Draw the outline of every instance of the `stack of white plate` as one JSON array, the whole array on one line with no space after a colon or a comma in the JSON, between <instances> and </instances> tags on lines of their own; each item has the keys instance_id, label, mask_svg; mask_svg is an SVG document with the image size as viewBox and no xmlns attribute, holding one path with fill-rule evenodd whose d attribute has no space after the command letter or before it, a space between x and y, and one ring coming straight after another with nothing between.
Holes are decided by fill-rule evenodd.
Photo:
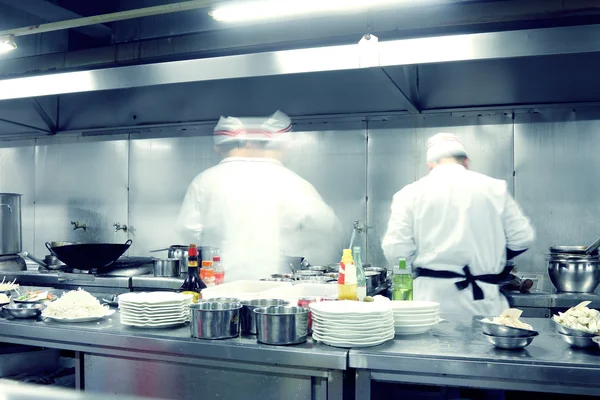
<instances>
[{"instance_id":1,"label":"stack of white plate","mask_svg":"<svg viewBox=\"0 0 600 400\"><path fill-rule=\"evenodd\" d=\"M121 323L124 325L145 328L165 328L180 325L190 320L190 305L193 299L193 295L168 292L141 292L139 293L128 293L120 295L118 299Z\"/></svg>"},{"instance_id":2,"label":"stack of white plate","mask_svg":"<svg viewBox=\"0 0 600 400\"><path fill-rule=\"evenodd\" d=\"M329 301L310 304L312 319L313 339L331 346L347 348L376 346L394 338L394 323L393 314L389 302L375 302L339 301Z\"/></svg>"},{"instance_id":3,"label":"stack of white plate","mask_svg":"<svg viewBox=\"0 0 600 400\"><path fill-rule=\"evenodd\" d=\"M391 305L393 312L394 320L394 324L396 335L406 335L421 334L426 332L439 323L440 319L439 308L439 303L426 301L392 301Z\"/></svg>"}]
</instances>

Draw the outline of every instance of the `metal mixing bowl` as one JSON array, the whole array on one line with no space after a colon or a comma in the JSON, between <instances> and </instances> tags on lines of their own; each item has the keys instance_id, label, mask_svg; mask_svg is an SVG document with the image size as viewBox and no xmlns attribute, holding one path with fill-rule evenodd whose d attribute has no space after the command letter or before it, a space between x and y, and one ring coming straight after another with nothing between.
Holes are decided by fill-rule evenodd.
<instances>
[{"instance_id":1,"label":"metal mixing bowl","mask_svg":"<svg viewBox=\"0 0 600 400\"><path fill-rule=\"evenodd\" d=\"M559 334L564 341L573 347L578 348L586 348L590 347L595 346L594 338L592 337L577 336L567 335L559 332Z\"/></svg>"},{"instance_id":2,"label":"metal mixing bowl","mask_svg":"<svg viewBox=\"0 0 600 400\"><path fill-rule=\"evenodd\" d=\"M525 337L535 336L537 332L525 329L515 328L489 322L483 321L481 321L483 333L493 336L500 337Z\"/></svg>"},{"instance_id":3,"label":"metal mixing bowl","mask_svg":"<svg viewBox=\"0 0 600 400\"><path fill-rule=\"evenodd\" d=\"M284 306L288 304L288 302L284 300L280 299L255 299L253 300L248 300L240 302L243 306L240 313L241 327L243 333L247 334L251 334L255 335L257 333L256 328L256 322L254 313L254 309L262 307L277 306Z\"/></svg>"},{"instance_id":4,"label":"metal mixing bowl","mask_svg":"<svg viewBox=\"0 0 600 400\"><path fill-rule=\"evenodd\" d=\"M553 284L559 292L588 293L593 293L600 282L600 260L596 259L571 259L555 257L548 257L548 273Z\"/></svg>"},{"instance_id":5,"label":"metal mixing bowl","mask_svg":"<svg viewBox=\"0 0 600 400\"><path fill-rule=\"evenodd\" d=\"M580 330L567 327L553 320L553 322L554 322L558 332L565 335L571 336L588 337L590 338L596 336L598 335L593 333L588 333Z\"/></svg>"},{"instance_id":6,"label":"metal mixing bowl","mask_svg":"<svg viewBox=\"0 0 600 400\"><path fill-rule=\"evenodd\" d=\"M23 319L28 318L35 318L39 316L45 307L44 305L36 303L27 303L15 304L17 303L2 307L9 313L9 314L15 318Z\"/></svg>"},{"instance_id":7,"label":"metal mixing bowl","mask_svg":"<svg viewBox=\"0 0 600 400\"><path fill-rule=\"evenodd\" d=\"M537 334L527 337L504 337L489 335L484 333L483 335L497 348L513 350L522 349L528 346L532 342L534 338Z\"/></svg>"}]
</instances>

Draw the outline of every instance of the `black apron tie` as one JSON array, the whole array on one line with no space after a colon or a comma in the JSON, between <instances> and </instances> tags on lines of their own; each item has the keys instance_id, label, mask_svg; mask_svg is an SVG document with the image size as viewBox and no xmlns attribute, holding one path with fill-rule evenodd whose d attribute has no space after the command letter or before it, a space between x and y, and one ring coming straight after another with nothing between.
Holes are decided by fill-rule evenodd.
<instances>
[{"instance_id":1,"label":"black apron tie","mask_svg":"<svg viewBox=\"0 0 600 400\"><path fill-rule=\"evenodd\" d=\"M444 279L450 279L463 278L465 279L454 283L459 291L465 290L470 284L472 287L474 300L476 301L484 299L484 294L477 281L498 285L502 284L508 280L512 267L507 265L502 272L498 274L473 275L470 270L469 265L463 267L464 275L456 272L444 270L435 270L419 267L414 270L416 277L426 277Z\"/></svg>"}]
</instances>

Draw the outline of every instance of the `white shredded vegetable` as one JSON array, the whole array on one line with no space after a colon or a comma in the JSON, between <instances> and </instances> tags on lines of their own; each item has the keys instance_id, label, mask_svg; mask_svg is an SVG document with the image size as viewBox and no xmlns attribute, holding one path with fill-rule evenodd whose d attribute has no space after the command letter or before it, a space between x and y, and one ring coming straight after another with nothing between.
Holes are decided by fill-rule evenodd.
<instances>
[{"instance_id":1,"label":"white shredded vegetable","mask_svg":"<svg viewBox=\"0 0 600 400\"><path fill-rule=\"evenodd\" d=\"M75 290L64 293L60 298L48 305L48 306L43 312L43 317L52 317L66 319L88 317L101 317L106 315L109 310L109 308L100 304L100 302L93 296L80 288L75 291Z\"/></svg>"},{"instance_id":2,"label":"white shredded vegetable","mask_svg":"<svg viewBox=\"0 0 600 400\"><path fill-rule=\"evenodd\" d=\"M520 329L533 330L532 326L521 321L519 319L523 311L516 309L507 309L498 317L493 318L493 321L486 318L482 321L497 324Z\"/></svg>"},{"instance_id":3,"label":"white shredded vegetable","mask_svg":"<svg viewBox=\"0 0 600 400\"><path fill-rule=\"evenodd\" d=\"M553 316L553 320L558 323L569 328L583 331L583 332L595 334L600 332L600 312L595 309L591 309L587 307L591 302L589 301L585 301L571 308L564 313L560 312L556 315Z\"/></svg>"},{"instance_id":4,"label":"white shredded vegetable","mask_svg":"<svg viewBox=\"0 0 600 400\"><path fill-rule=\"evenodd\" d=\"M15 284L16 279L14 279L11 283L10 281L6 281L6 277L4 277L0 283L0 291L5 292L7 291L18 290L19 286L19 284Z\"/></svg>"}]
</instances>

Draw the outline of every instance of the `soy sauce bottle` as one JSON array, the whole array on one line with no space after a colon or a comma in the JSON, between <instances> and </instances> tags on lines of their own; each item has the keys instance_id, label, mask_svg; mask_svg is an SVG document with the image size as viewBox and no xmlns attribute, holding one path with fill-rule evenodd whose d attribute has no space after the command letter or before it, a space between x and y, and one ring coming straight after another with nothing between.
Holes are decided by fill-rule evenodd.
<instances>
[{"instance_id":1,"label":"soy sauce bottle","mask_svg":"<svg viewBox=\"0 0 600 400\"><path fill-rule=\"evenodd\" d=\"M198 250L195 244L191 244L188 250L188 274L184 281L180 289L184 294L191 294L194 296L193 301L196 302L201 298L201 291L207 287L205 283L201 279L199 275Z\"/></svg>"}]
</instances>

